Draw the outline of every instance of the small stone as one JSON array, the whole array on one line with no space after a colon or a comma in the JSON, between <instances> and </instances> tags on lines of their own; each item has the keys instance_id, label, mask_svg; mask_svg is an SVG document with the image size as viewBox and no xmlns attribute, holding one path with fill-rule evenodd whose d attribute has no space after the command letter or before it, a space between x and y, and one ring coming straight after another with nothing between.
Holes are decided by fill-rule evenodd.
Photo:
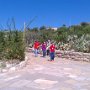
<instances>
[{"instance_id":1,"label":"small stone","mask_svg":"<svg viewBox=\"0 0 90 90\"><path fill-rule=\"evenodd\" d=\"M21 68L25 66L26 62L24 61L23 61L19 64Z\"/></svg>"},{"instance_id":2,"label":"small stone","mask_svg":"<svg viewBox=\"0 0 90 90\"><path fill-rule=\"evenodd\" d=\"M10 68L10 71L15 71L16 69L17 68L14 67Z\"/></svg>"},{"instance_id":3,"label":"small stone","mask_svg":"<svg viewBox=\"0 0 90 90\"><path fill-rule=\"evenodd\" d=\"M8 71L7 69L3 69L2 72L4 72L4 73Z\"/></svg>"}]
</instances>

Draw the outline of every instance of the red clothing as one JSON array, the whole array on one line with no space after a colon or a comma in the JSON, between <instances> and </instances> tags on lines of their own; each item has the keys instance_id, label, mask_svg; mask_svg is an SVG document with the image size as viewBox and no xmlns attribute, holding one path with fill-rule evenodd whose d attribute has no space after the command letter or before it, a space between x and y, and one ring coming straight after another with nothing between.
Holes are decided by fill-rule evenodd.
<instances>
[{"instance_id":1,"label":"red clothing","mask_svg":"<svg viewBox=\"0 0 90 90\"><path fill-rule=\"evenodd\" d=\"M35 42L34 44L34 48L37 49L39 48L40 43L39 42Z\"/></svg>"},{"instance_id":2,"label":"red clothing","mask_svg":"<svg viewBox=\"0 0 90 90\"><path fill-rule=\"evenodd\" d=\"M55 45L52 44L50 47L50 52L55 52Z\"/></svg>"}]
</instances>

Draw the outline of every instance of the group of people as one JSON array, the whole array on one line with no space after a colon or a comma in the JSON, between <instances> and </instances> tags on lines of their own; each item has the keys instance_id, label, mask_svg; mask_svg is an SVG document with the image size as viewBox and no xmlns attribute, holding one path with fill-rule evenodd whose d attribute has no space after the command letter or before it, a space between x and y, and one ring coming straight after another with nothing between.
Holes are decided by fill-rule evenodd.
<instances>
[{"instance_id":1,"label":"group of people","mask_svg":"<svg viewBox=\"0 0 90 90\"><path fill-rule=\"evenodd\" d=\"M54 61L55 55L55 47L54 43L49 40L48 41L41 43L39 41L35 41L33 46L35 55L36 58L38 55L38 53L41 48L42 51L42 55L43 57L48 56L50 56L50 61Z\"/></svg>"}]
</instances>

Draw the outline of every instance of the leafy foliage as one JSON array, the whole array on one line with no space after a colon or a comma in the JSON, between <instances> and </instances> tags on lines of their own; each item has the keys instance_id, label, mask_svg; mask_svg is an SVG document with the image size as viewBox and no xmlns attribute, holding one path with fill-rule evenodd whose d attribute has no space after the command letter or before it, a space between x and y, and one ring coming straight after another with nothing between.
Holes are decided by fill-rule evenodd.
<instances>
[{"instance_id":1,"label":"leafy foliage","mask_svg":"<svg viewBox=\"0 0 90 90\"><path fill-rule=\"evenodd\" d=\"M15 30L16 31L10 31L12 30L8 31L0 31L0 59L4 59L2 60L6 59L4 60L8 59L12 60L10 59L15 59L24 60L24 57L25 55L24 56L25 48L23 40L23 36L22 38L23 34L22 36L23 33L19 31Z\"/></svg>"},{"instance_id":2,"label":"leafy foliage","mask_svg":"<svg viewBox=\"0 0 90 90\"><path fill-rule=\"evenodd\" d=\"M73 25L68 27L65 25L63 25L63 26L59 28L55 31L51 28L47 28L44 26L41 27L37 29L33 28L34 29L28 29L27 32L26 36L26 40L28 43L28 45L32 43L36 40L40 40L38 41L43 42L49 39L52 40L54 40L56 43L57 48L59 49L61 45L57 44L61 42L62 43L63 41L64 45L63 43L63 48L68 48L68 50L72 50L72 49L76 51L89 52L90 52L90 36L89 38L90 32L90 24L85 22L81 22L83 23L80 23L80 25Z\"/></svg>"}]
</instances>

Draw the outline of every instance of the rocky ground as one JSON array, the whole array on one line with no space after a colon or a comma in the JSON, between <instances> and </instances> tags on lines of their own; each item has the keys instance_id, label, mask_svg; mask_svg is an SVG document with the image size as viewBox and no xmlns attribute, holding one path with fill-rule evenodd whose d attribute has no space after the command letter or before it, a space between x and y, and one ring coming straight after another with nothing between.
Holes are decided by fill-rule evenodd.
<instances>
[{"instance_id":1,"label":"rocky ground","mask_svg":"<svg viewBox=\"0 0 90 90\"><path fill-rule=\"evenodd\" d=\"M0 90L90 90L90 63L81 61L73 61L58 57L55 58L55 61L52 62L48 61L49 57L48 56L44 58L40 55L38 57L34 57L34 54L32 53L27 53L26 55L28 59L28 62L26 63L26 67L24 67L19 70L12 72L14 71L12 71L5 73L1 73L0 76Z\"/></svg>"}]
</instances>

